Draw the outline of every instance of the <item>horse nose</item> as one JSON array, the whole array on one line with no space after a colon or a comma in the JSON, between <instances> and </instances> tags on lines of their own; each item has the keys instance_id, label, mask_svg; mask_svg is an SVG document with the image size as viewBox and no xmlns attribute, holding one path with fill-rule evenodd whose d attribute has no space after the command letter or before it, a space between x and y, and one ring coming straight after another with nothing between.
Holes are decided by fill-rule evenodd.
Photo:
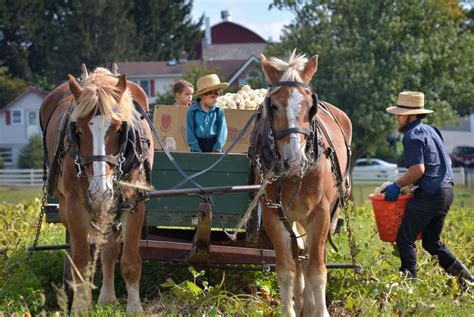
<instances>
[{"instance_id":1,"label":"horse nose","mask_svg":"<svg viewBox=\"0 0 474 317\"><path fill-rule=\"evenodd\" d=\"M109 188L104 191L100 192L102 191L93 190L89 189L88 192L89 199L92 201L97 201L108 200L112 198L113 194L113 193L112 189Z\"/></svg>"}]
</instances>

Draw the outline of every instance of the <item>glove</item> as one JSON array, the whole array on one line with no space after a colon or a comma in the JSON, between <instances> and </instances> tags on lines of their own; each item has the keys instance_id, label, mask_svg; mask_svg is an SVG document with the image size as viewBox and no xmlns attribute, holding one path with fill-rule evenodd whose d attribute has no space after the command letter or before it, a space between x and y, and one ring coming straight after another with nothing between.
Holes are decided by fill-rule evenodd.
<instances>
[{"instance_id":1,"label":"glove","mask_svg":"<svg viewBox=\"0 0 474 317\"><path fill-rule=\"evenodd\" d=\"M385 201L397 201L400 191L400 187L394 182L381 191L383 193L385 193Z\"/></svg>"}]
</instances>

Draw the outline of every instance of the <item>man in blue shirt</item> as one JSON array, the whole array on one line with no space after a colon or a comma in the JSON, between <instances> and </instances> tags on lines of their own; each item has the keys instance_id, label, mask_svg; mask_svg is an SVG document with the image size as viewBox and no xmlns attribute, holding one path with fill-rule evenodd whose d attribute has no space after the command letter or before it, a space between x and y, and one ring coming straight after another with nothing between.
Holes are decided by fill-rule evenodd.
<instances>
[{"instance_id":1,"label":"man in blue shirt","mask_svg":"<svg viewBox=\"0 0 474 317\"><path fill-rule=\"evenodd\" d=\"M227 127L224 112L216 103L218 96L222 95L223 89L229 86L226 82L221 83L217 74L211 74L199 78L197 82L198 97L196 101L190 108L187 113L186 124L186 132L187 142L190 147L192 152L222 152L225 143L227 138Z\"/></svg>"},{"instance_id":2,"label":"man in blue shirt","mask_svg":"<svg viewBox=\"0 0 474 317\"><path fill-rule=\"evenodd\" d=\"M446 217L453 200L453 176L450 160L440 132L437 128L422 123L421 120L433 111L424 108L424 95L420 92L405 91L399 94L396 106L386 108L387 113L395 114L399 132L404 134L403 142L405 159L405 164L408 169L406 173L384 189L386 201L397 201L400 188L412 184L419 185L414 193L414 197L408 204L397 235L397 247L400 253L401 263L400 271L413 278L417 278L416 261L416 248L415 243L418 233L422 232L422 247L432 255L437 257L440 264L447 272L457 277L463 285L474 282L473 277L469 271L452 253L441 241L440 237Z\"/></svg>"}]
</instances>

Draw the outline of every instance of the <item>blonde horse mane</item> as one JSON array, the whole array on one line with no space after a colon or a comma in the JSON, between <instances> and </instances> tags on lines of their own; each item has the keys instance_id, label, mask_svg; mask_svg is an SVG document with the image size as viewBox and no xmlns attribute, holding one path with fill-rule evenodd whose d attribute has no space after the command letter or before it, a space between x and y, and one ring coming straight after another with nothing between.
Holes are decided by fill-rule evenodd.
<instances>
[{"instance_id":1,"label":"blonde horse mane","mask_svg":"<svg viewBox=\"0 0 474 317\"><path fill-rule=\"evenodd\" d=\"M277 70L284 73L280 79L282 81L294 81L301 82L303 81L300 74L303 72L305 66L309 59L305 57L305 54L300 54L296 55L296 49L288 55L288 59L282 59L275 57L270 57L269 60L270 64Z\"/></svg>"},{"instance_id":2,"label":"blonde horse mane","mask_svg":"<svg viewBox=\"0 0 474 317\"><path fill-rule=\"evenodd\" d=\"M82 93L77 101L77 105L71 115L71 120L75 121L88 115L93 111L98 111L108 118L128 122L126 123L133 124L133 116L134 106L132 100L132 96L128 88L124 92L118 101L120 91L117 86L118 78L105 68L98 67L94 72L89 75L82 85Z\"/></svg>"}]
</instances>

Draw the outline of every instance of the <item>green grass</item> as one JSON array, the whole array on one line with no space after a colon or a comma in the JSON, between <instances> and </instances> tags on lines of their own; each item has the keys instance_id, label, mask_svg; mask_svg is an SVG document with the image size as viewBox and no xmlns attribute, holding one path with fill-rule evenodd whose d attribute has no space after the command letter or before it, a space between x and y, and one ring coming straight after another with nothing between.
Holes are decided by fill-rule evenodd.
<instances>
[{"instance_id":1,"label":"green grass","mask_svg":"<svg viewBox=\"0 0 474 317\"><path fill-rule=\"evenodd\" d=\"M5 202L11 204L15 204L23 202L29 202L35 197L41 198L42 192L42 187L35 187L5 186L0 186L0 202Z\"/></svg>"},{"instance_id":2,"label":"green grass","mask_svg":"<svg viewBox=\"0 0 474 317\"><path fill-rule=\"evenodd\" d=\"M472 188L461 186L455 186L454 190L455 196L453 206L456 206L470 208L474 208L474 188ZM355 183L357 184L353 184L352 190L352 194L355 204L361 204L369 202L368 196L373 192L375 188L381 185L381 183L367 184L359 184Z\"/></svg>"}]
</instances>

